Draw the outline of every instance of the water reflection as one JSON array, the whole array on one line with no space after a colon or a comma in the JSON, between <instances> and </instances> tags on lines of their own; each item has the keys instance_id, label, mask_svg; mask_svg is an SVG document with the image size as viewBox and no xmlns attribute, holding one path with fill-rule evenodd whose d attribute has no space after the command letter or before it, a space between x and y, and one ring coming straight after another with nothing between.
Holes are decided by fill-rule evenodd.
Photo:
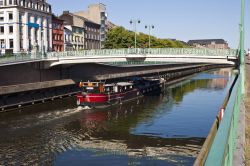
<instances>
[{"instance_id":1,"label":"water reflection","mask_svg":"<svg viewBox=\"0 0 250 166\"><path fill-rule=\"evenodd\" d=\"M191 165L199 151L210 128L219 107L223 100L231 82L233 77L220 71L198 75L192 79L171 87L166 92L166 94L157 96L148 96L138 100L109 108L106 110L81 110L76 108L74 98L67 99L28 108L18 113L4 114L0 116L0 165L82 165L82 163L89 165L187 165Z\"/></svg>"}]
</instances>

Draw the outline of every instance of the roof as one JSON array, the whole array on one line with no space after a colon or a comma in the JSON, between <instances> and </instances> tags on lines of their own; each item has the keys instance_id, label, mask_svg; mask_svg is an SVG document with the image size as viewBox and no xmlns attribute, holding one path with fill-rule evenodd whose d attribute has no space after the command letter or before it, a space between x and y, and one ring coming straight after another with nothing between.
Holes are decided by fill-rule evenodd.
<instances>
[{"instance_id":1,"label":"roof","mask_svg":"<svg viewBox=\"0 0 250 166\"><path fill-rule=\"evenodd\" d=\"M53 14L52 15L52 21L57 20L55 21L59 21L63 23L64 21L65 20L61 19Z\"/></svg>"},{"instance_id":2,"label":"roof","mask_svg":"<svg viewBox=\"0 0 250 166\"><path fill-rule=\"evenodd\" d=\"M113 83L111 84L105 84L104 87L116 86L115 85L114 83Z\"/></svg>"},{"instance_id":3,"label":"roof","mask_svg":"<svg viewBox=\"0 0 250 166\"><path fill-rule=\"evenodd\" d=\"M88 22L99 25L101 24L98 24L84 17L77 15L76 15L72 13L71 14L72 16L77 17L87 22Z\"/></svg>"},{"instance_id":4,"label":"roof","mask_svg":"<svg viewBox=\"0 0 250 166\"><path fill-rule=\"evenodd\" d=\"M110 21L108 21L107 24L108 29L110 30L114 28L119 27Z\"/></svg>"},{"instance_id":5,"label":"roof","mask_svg":"<svg viewBox=\"0 0 250 166\"><path fill-rule=\"evenodd\" d=\"M74 14L69 12L70 11L63 11L63 13L59 18L63 20L64 20L64 25L69 25L73 27L83 28L88 27L93 27L97 29L98 27L98 30L101 26L101 25L89 20L84 17L77 15ZM78 22L80 21L74 21L74 18L76 18L82 21Z\"/></svg>"},{"instance_id":6,"label":"roof","mask_svg":"<svg viewBox=\"0 0 250 166\"><path fill-rule=\"evenodd\" d=\"M190 45L196 44L205 45L212 44L210 43L215 42L215 44L226 44L227 42L223 39L203 39L201 40L189 40L188 43Z\"/></svg>"},{"instance_id":7,"label":"roof","mask_svg":"<svg viewBox=\"0 0 250 166\"><path fill-rule=\"evenodd\" d=\"M133 83L125 82L120 82L116 84L119 86L129 86L133 85Z\"/></svg>"},{"instance_id":8,"label":"roof","mask_svg":"<svg viewBox=\"0 0 250 166\"><path fill-rule=\"evenodd\" d=\"M67 14L73 17L76 17L81 19L87 22L88 22L99 25L101 24L98 24L82 16L77 15L68 11L63 11L63 14Z\"/></svg>"}]
</instances>

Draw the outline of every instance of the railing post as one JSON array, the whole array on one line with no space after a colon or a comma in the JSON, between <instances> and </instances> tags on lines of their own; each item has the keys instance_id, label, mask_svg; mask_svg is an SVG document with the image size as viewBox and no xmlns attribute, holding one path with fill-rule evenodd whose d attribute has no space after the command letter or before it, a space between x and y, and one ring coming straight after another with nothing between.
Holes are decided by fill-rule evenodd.
<instances>
[{"instance_id":1,"label":"railing post","mask_svg":"<svg viewBox=\"0 0 250 166\"><path fill-rule=\"evenodd\" d=\"M245 93L245 63L244 46L244 7L245 3L244 0L241 0L241 16L240 33L240 69L242 82L241 83L241 92L243 96Z\"/></svg>"}]
</instances>

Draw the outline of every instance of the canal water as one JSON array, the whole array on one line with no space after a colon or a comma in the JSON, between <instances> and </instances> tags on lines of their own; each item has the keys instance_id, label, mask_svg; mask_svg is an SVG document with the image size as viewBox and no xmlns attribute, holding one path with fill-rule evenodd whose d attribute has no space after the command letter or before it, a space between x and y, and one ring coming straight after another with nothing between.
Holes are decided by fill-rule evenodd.
<instances>
[{"instance_id":1,"label":"canal water","mask_svg":"<svg viewBox=\"0 0 250 166\"><path fill-rule=\"evenodd\" d=\"M166 166L179 165L192 165L211 127L235 76L231 69L223 69L212 71L199 74L187 80L167 88L164 94L152 96L147 96L137 100L103 110L85 110L76 107L75 97L56 101L49 103L37 105L7 114L0 114L0 165L56 165L60 166L73 165L106 165L110 166L125 165L162 165Z\"/></svg>"}]
</instances>

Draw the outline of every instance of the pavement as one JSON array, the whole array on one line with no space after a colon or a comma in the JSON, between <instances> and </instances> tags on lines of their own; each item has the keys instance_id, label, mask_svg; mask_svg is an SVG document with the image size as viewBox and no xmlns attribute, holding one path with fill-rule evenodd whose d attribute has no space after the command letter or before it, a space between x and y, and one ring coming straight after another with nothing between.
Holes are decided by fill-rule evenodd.
<instances>
[{"instance_id":1,"label":"pavement","mask_svg":"<svg viewBox=\"0 0 250 166\"><path fill-rule=\"evenodd\" d=\"M245 95L242 101L239 115L239 119L237 132L236 141L236 148L234 152L233 165L236 166L250 166L250 54L245 60L245 69L246 73L245 84Z\"/></svg>"},{"instance_id":2,"label":"pavement","mask_svg":"<svg viewBox=\"0 0 250 166\"><path fill-rule=\"evenodd\" d=\"M245 164L246 166L250 166L250 57L246 58L246 89L246 93L244 102L245 110Z\"/></svg>"}]
</instances>

